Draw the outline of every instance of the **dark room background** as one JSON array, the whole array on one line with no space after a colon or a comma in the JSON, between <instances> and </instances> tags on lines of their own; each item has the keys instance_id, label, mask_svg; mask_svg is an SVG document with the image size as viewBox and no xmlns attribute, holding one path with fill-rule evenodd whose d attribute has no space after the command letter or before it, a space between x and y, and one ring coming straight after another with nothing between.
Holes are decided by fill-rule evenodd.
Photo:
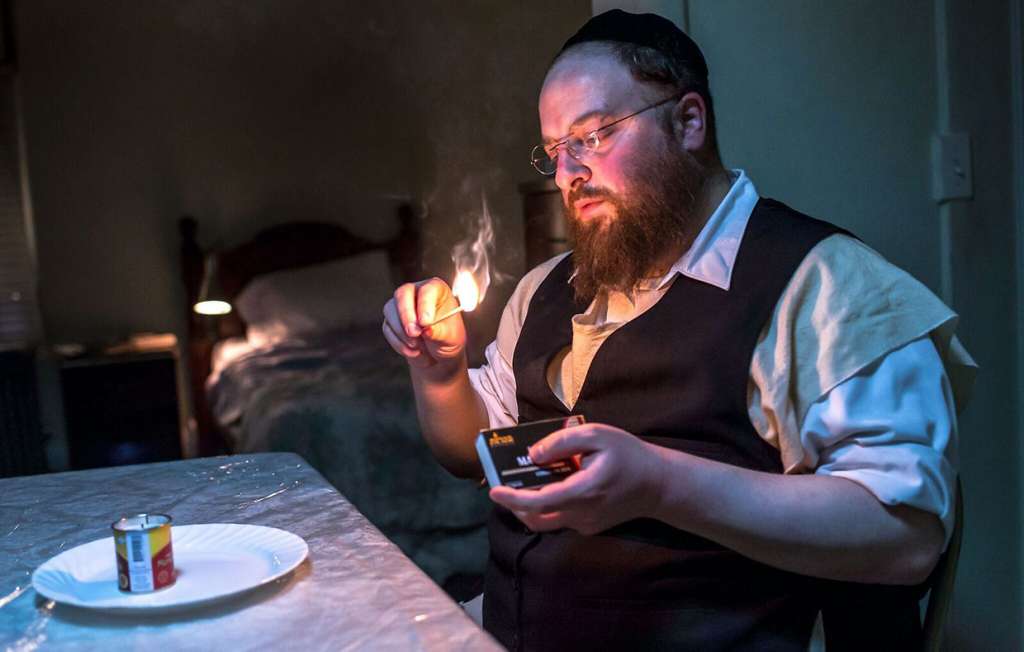
<instances>
[{"instance_id":1,"label":"dark room background","mask_svg":"<svg viewBox=\"0 0 1024 652\"><path fill-rule=\"evenodd\" d=\"M234 244L277 221L334 220L371 239L386 239L396 231L395 209L404 201L415 205L425 237L424 260L427 274L451 275L450 251L487 201L497 222L495 266L515 279L524 272L521 183L536 180L527 155L539 132L535 99L547 65L558 47L591 13L615 6L659 11L685 25L707 54L725 163L748 171L761 193L848 228L942 296L961 316L960 337L982 368L972 403L961 419L960 450L967 519L955 601L947 638L948 649L1019 649L1022 642L1022 458L1021 241L1024 217L1024 71L1021 0L844 0L840 2L714 0L615 2L596 0L334 2L330 0L104 0L100 1L17 0L13 3L24 142L44 343L112 341L138 331L183 333L186 309L180 277L177 220L186 213L198 219L202 244ZM933 138L951 132L969 135L974 180L971 197L950 201L936 197L933 186ZM512 282L497 286L470 323L476 350L488 344Z\"/></svg>"},{"instance_id":2,"label":"dark room background","mask_svg":"<svg viewBox=\"0 0 1024 652\"><path fill-rule=\"evenodd\" d=\"M274 222L302 220L338 221L367 238L386 239L396 231L395 208L401 200L418 206L426 239L425 261L428 272L449 276L451 246L467 234L463 224L479 212L484 194L499 225L496 265L517 277L522 271L521 205L516 184L533 179L527 156L539 129L534 102L547 62L568 28L589 15L589 3L315 2L19 2L16 7L20 63L40 271L40 297L49 341L105 339L140 330L181 330L185 305L178 274L177 218L186 213L197 218L203 243L235 244ZM494 322L503 300L487 301L485 321Z\"/></svg>"}]
</instances>

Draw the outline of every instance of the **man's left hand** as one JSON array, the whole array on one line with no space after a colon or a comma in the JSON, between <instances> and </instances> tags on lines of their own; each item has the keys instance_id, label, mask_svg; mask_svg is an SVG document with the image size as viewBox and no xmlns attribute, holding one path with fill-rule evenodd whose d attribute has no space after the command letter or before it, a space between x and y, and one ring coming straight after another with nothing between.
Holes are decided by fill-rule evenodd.
<instances>
[{"instance_id":1,"label":"man's left hand","mask_svg":"<svg viewBox=\"0 0 1024 652\"><path fill-rule=\"evenodd\" d=\"M530 448L530 457L536 464L545 464L577 455L582 456L581 469L562 481L547 485L538 490L516 489L502 486L491 489L490 496L493 501L509 509L532 531L546 531L569 528L586 535L595 534L626 521L654 514L661 496L662 477L666 462L658 447L647 443L628 432L605 424L594 423L571 427L554 432Z\"/></svg>"}]
</instances>

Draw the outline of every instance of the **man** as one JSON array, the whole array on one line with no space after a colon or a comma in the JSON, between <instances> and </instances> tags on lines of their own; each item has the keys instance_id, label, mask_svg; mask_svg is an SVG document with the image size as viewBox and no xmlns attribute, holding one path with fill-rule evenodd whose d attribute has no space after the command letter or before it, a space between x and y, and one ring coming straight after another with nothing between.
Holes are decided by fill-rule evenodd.
<instances>
[{"instance_id":1,"label":"man","mask_svg":"<svg viewBox=\"0 0 1024 652\"><path fill-rule=\"evenodd\" d=\"M922 286L842 230L761 197L743 171L724 169L718 153L706 62L696 44L664 18L613 11L592 18L565 45L546 75L539 102L543 144L534 149L534 166L555 176L576 248L528 272L512 295L483 368L467 370L464 326L458 317L423 327L455 303L446 284L437 279L400 287L385 308L384 336L409 362L425 437L439 461L458 476L481 477L472 441L478 429L579 413L589 422L551 434L529 451L538 464L581 454L582 471L537 491L492 488L491 553L484 595L484 626L510 649L571 649L595 646L682 649L806 649L816 615L878 634L877 645L912 645L919 635L915 600L950 535L955 491L955 397L970 361L951 334L956 317ZM865 642L864 632L848 626L828 643Z\"/></svg>"}]
</instances>

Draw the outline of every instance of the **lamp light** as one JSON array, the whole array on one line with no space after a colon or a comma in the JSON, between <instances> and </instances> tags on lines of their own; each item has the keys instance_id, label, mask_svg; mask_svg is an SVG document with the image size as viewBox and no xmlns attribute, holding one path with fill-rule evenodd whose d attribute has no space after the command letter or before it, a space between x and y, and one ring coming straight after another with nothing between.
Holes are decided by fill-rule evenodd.
<instances>
[{"instance_id":1,"label":"lamp light","mask_svg":"<svg viewBox=\"0 0 1024 652\"><path fill-rule=\"evenodd\" d=\"M192 308L196 313L204 315L224 315L230 313L232 308L221 286L218 271L218 259L216 253L211 252L204 258L204 272L197 301Z\"/></svg>"}]
</instances>

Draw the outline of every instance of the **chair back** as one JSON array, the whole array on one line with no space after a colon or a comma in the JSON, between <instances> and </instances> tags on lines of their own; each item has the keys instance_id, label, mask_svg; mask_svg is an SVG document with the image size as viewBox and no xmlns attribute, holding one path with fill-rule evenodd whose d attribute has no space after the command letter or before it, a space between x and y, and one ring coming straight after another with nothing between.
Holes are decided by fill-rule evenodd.
<instances>
[{"instance_id":1,"label":"chair back","mask_svg":"<svg viewBox=\"0 0 1024 652\"><path fill-rule=\"evenodd\" d=\"M956 573L961 547L963 523L963 511L962 484L958 478L956 489L954 529L947 549L941 556L929 579L930 590L923 625L923 651L928 652L940 652L944 625L947 618L952 600Z\"/></svg>"}]
</instances>

